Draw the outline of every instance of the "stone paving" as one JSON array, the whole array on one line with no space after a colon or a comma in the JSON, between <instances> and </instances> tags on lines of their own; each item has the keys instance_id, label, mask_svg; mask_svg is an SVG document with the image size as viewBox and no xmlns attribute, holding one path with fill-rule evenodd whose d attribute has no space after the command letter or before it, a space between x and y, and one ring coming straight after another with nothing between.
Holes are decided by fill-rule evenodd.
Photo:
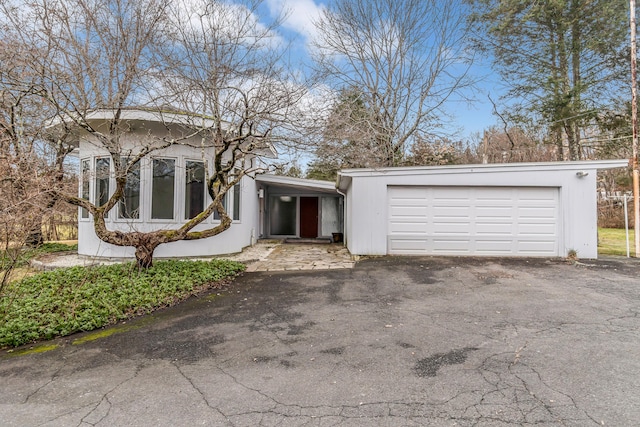
<instances>
[{"instance_id":1,"label":"stone paving","mask_svg":"<svg viewBox=\"0 0 640 427\"><path fill-rule=\"evenodd\" d=\"M347 249L340 244L302 243L286 243L277 245L272 252L262 259L256 262L248 263L247 271L274 271L317 270L338 269L353 268L355 263Z\"/></svg>"},{"instance_id":2,"label":"stone paving","mask_svg":"<svg viewBox=\"0 0 640 427\"><path fill-rule=\"evenodd\" d=\"M317 243L284 243L279 240L265 240L246 248L240 253L219 257L245 263L248 272L261 271L318 270L353 268L356 263L346 248L341 244ZM125 261L121 259L102 259L65 253L67 254L49 254L31 262L32 266L42 270L51 270L57 268L76 266L85 266L103 264L111 264ZM210 258L197 258L201 259L212 259Z\"/></svg>"}]
</instances>

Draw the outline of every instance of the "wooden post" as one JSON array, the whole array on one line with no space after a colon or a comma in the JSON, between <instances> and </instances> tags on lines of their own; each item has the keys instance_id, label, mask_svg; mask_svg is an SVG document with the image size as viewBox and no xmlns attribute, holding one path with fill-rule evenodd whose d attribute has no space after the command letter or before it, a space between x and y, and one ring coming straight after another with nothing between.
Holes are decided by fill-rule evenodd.
<instances>
[{"instance_id":1,"label":"wooden post","mask_svg":"<svg viewBox=\"0 0 640 427\"><path fill-rule=\"evenodd\" d=\"M631 69L632 109L632 157L631 161L632 165L633 183L634 211L634 235L635 257L640 257L640 193L639 188L640 176L638 168L638 140L637 99L636 58L637 54L636 39L636 13L635 0L630 0L631 60Z\"/></svg>"}]
</instances>

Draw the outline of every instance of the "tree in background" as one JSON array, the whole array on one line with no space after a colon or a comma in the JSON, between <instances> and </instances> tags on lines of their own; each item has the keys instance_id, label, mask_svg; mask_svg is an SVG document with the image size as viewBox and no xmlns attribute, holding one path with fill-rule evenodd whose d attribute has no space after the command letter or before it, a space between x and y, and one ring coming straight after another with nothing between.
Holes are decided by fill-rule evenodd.
<instances>
[{"instance_id":1,"label":"tree in background","mask_svg":"<svg viewBox=\"0 0 640 427\"><path fill-rule=\"evenodd\" d=\"M406 151L418 135L426 134L441 123L441 105L465 84L468 55L463 46L467 30L464 14L459 2L431 0L345 0L330 3L316 23L319 33L316 45L316 56L318 71L339 94L333 108L327 116L325 130L327 147L342 150L341 159L358 165L372 167L402 165ZM320 152L320 162L325 164L325 156Z\"/></svg>"},{"instance_id":2,"label":"tree in background","mask_svg":"<svg viewBox=\"0 0 640 427\"><path fill-rule=\"evenodd\" d=\"M464 157L465 150L462 142L455 142L444 138L439 140L429 141L420 139L412 144L405 162L406 166L439 166L457 164L461 163Z\"/></svg>"},{"instance_id":3,"label":"tree in background","mask_svg":"<svg viewBox=\"0 0 640 427\"><path fill-rule=\"evenodd\" d=\"M555 147L551 144L545 144L539 136L522 128L514 127L507 127L500 129L496 125L484 131L481 141L476 145L474 155L477 163L504 163L527 162L537 162L554 161L556 153Z\"/></svg>"},{"instance_id":4,"label":"tree in background","mask_svg":"<svg viewBox=\"0 0 640 427\"><path fill-rule=\"evenodd\" d=\"M313 169L319 172L318 168L322 167L330 171L336 171L340 169L366 167L377 167L386 164L388 152L378 146L375 133L371 127L374 114L364 102L364 94L360 89L355 87L341 90L338 98L330 110L326 120L322 127L320 140L314 150L315 160Z\"/></svg>"},{"instance_id":5,"label":"tree in background","mask_svg":"<svg viewBox=\"0 0 640 427\"><path fill-rule=\"evenodd\" d=\"M511 88L507 96L520 101L514 112L537 116L548 130L557 148L557 159L577 160L581 158L581 131L584 124L589 122L598 108L610 102L620 88L621 79L626 70L626 47L628 3L623 0L545 0L533 2L522 0L467 0L475 11L469 20L477 32L476 47L492 55L495 68Z\"/></svg>"},{"instance_id":6,"label":"tree in background","mask_svg":"<svg viewBox=\"0 0 640 427\"><path fill-rule=\"evenodd\" d=\"M599 158L609 158L613 159L628 158L632 157L632 149L631 102L623 103L620 110L608 110L601 113L596 117L596 123L600 132L598 132L596 141L592 143Z\"/></svg>"},{"instance_id":7,"label":"tree in background","mask_svg":"<svg viewBox=\"0 0 640 427\"><path fill-rule=\"evenodd\" d=\"M341 168L336 167L336 165L332 163L325 163L320 160L316 159L308 163L305 177L308 179L312 179L326 181L335 181L337 177L338 172Z\"/></svg>"},{"instance_id":8,"label":"tree in background","mask_svg":"<svg viewBox=\"0 0 640 427\"><path fill-rule=\"evenodd\" d=\"M3 38L0 42L0 228L0 293L9 280L12 272L19 264L25 246L37 246L43 243L43 223L54 216L60 207L58 199L51 193L52 189L67 187L71 178L65 174L64 167L65 156L72 150L66 142L64 134L59 134L48 142L42 124L52 118L52 111L47 104L38 94L41 89L41 78L26 65L23 56L27 50L34 51L32 46L23 46L13 38Z\"/></svg>"}]
</instances>

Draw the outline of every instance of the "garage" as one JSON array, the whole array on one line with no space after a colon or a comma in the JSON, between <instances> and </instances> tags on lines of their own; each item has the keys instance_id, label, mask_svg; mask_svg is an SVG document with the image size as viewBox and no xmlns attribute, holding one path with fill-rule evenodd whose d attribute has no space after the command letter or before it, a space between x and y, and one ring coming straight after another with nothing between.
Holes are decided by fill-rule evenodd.
<instances>
[{"instance_id":1,"label":"garage","mask_svg":"<svg viewBox=\"0 0 640 427\"><path fill-rule=\"evenodd\" d=\"M559 188L537 187L421 187L392 186L388 188L388 253L395 255L426 255L537 256L559 256Z\"/></svg>"},{"instance_id":2,"label":"garage","mask_svg":"<svg viewBox=\"0 0 640 427\"><path fill-rule=\"evenodd\" d=\"M627 160L585 161L402 167L359 169L347 169L339 171L336 185L339 193L344 195L345 243L352 255L404 255L564 257L572 253L583 259L597 258L597 178L599 170L627 167Z\"/></svg>"}]
</instances>

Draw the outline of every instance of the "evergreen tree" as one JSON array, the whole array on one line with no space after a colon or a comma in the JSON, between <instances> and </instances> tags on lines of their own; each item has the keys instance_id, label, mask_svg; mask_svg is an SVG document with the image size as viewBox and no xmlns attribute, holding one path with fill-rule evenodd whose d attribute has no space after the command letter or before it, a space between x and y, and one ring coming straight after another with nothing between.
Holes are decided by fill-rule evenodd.
<instances>
[{"instance_id":1,"label":"evergreen tree","mask_svg":"<svg viewBox=\"0 0 640 427\"><path fill-rule=\"evenodd\" d=\"M522 101L518 108L528 114L534 114L545 124L557 147L558 160L566 158L577 160L582 157L580 138L582 126L592 118L599 107L609 102L618 93L626 71L627 58L626 39L627 34L628 4L625 0L541 0L533 2L526 0L466 0L475 10L470 19L476 31L476 47L493 55L494 67L511 87L508 96Z\"/></svg>"}]
</instances>

